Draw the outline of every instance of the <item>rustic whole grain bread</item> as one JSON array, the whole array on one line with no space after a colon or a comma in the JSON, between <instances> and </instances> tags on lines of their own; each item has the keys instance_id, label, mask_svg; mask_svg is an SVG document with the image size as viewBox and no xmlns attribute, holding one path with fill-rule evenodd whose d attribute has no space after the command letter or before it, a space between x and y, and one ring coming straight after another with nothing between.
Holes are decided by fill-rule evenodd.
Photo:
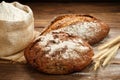
<instances>
[{"instance_id":1,"label":"rustic whole grain bread","mask_svg":"<svg viewBox=\"0 0 120 80\"><path fill-rule=\"evenodd\" d=\"M93 51L89 44L83 41L80 37L76 36L74 36L70 34L63 32L55 32L55 31L48 34L41 36L28 46L25 50L25 56L29 64L30 64L34 67L38 69L39 71L50 74L67 74L72 72L79 71L87 66L91 62L93 54Z\"/></svg>"},{"instance_id":2,"label":"rustic whole grain bread","mask_svg":"<svg viewBox=\"0 0 120 80\"><path fill-rule=\"evenodd\" d=\"M59 16L52 21L48 27L44 30L42 30L44 31L40 34L43 35L50 32L51 31L55 30L59 31L63 31L67 33L77 35L81 37L82 39L86 40L89 44L93 45L93 44L97 43L103 39L108 35L109 29L110 29L108 25L101 21L102 20L96 19L96 18L89 15L80 15L74 14L71 14L67 15L63 15Z\"/></svg>"}]
</instances>

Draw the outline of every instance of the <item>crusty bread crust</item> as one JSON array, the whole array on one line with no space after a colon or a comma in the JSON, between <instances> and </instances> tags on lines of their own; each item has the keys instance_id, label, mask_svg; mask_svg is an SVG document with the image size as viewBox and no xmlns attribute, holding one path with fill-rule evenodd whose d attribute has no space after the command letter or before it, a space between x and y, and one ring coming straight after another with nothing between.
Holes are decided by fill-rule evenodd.
<instances>
[{"instance_id":1,"label":"crusty bread crust","mask_svg":"<svg viewBox=\"0 0 120 80\"><path fill-rule=\"evenodd\" d=\"M45 40L40 37L41 38L39 38L28 46L25 50L25 56L28 62L34 67L40 71L45 73L52 74L68 74L73 72L80 71L88 65L89 65L92 60L93 52L93 51L89 44L83 41L83 39L81 42L81 38L80 38L77 36L73 36L63 32L57 33L58 32L53 32L52 34L54 38L53 40L48 40L46 45L44 46L43 47L42 42L41 40L45 41L46 39ZM78 45L80 52L76 50L75 50L74 54L73 52L77 47L70 46L74 48L74 49L69 48L70 47L67 47L71 45L67 45L64 47L60 48L59 43L54 43L55 39L59 41L62 41L64 44L64 41L68 43L70 41L72 43L71 46L74 42L76 46L77 45ZM58 50L51 52L53 53L50 53L52 48L50 50L46 51L45 51L49 46L53 47L54 45L59 46L57 47L61 49L56 49ZM45 38L49 36L44 36ZM83 48L86 48L87 46L87 50ZM69 50L71 51L72 49L72 52L69 52ZM51 34L47 34L50 35L51 37ZM64 45L63 43L62 47ZM80 45L82 46L79 46ZM81 51L82 50L84 51Z\"/></svg>"},{"instance_id":2,"label":"crusty bread crust","mask_svg":"<svg viewBox=\"0 0 120 80\"><path fill-rule=\"evenodd\" d=\"M95 29L95 27L99 27L96 29L101 29L97 32L94 31L96 30L89 30L91 31L89 32L94 32L95 35L94 36L90 36L84 33L83 34L82 32L77 30L74 32L78 31L76 32L80 33L77 35L79 36L85 40L90 44L92 45L96 43L97 43L103 39L107 36L110 29L108 25L104 23L100 20L95 18L95 17L89 15L85 15L73 14L69 14L65 15L62 15L55 18L50 24L47 28L45 28L41 34L42 35L44 35L54 30L58 30L59 29L68 27L69 29L69 26L78 24L88 22L86 23L91 23L92 22L98 24L94 27L94 25L93 24L94 29ZM82 33L83 35L81 35L83 36L79 35L80 34ZM86 26L84 25L85 26L80 26L82 27ZM88 34L87 30L86 31ZM85 38L82 37L87 37ZM88 27L90 27L89 25Z\"/></svg>"},{"instance_id":3,"label":"crusty bread crust","mask_svg":"<svg viewBox=\"0 0 120 80\"><path fill-rule=\"evenodd\" d=\"M51 22L48 26L49 27L45 28L46 29L42 31L41 35L47 34L48 33L52 30L56 30L64 27L69 25L74 24L78 22L87 21L85 20L90 21L92 21L97 20L97 19L89 15L85 15L73 14L65 14L67 15L62 15L58 16L52 21Z\"/></svg>"}]
</instances>

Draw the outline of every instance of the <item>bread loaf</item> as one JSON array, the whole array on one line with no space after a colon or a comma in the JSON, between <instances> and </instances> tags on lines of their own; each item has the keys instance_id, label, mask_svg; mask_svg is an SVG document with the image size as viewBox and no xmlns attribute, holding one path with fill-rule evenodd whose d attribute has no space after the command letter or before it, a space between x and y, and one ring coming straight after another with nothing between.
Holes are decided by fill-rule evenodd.
<instances>
[{"instance_id":1,"label":"bread loaf","mask_svg":"<svg viewBox=\"0 0 120 80\"><path fill-rule=\"evenodd\" d=\"M71 14L67 15L63 15L59 16L53 20L47 28L45 28L41 34L42 35L49 33L51 31L55 30L59 31L63 31L67 33L72 34L79 36L83 39L87 41L88 43L92 45L99 42L100 41L105 38L108 34L109 30L109 26L100 20L88 15L80 15L74 14Z\"/></svg>"},{"instance_id":2,"label":"bread loaf","mask_svg":"<svg viewBox=\"0 0 120 80\"><path fill-rule=\"evenodd\" d=\"M48 34L41 36L38 38L25 49L25 56L29 64L30 64L37 69L42 72L50 74L67 74L73 72L80 71L88 65L89 65L92 60L93 52L93 51L89 44L83 41L80 37L76 36L63 32L57 32L53 31L55 32L51 32Z\"/></svg>"}]
</instances>

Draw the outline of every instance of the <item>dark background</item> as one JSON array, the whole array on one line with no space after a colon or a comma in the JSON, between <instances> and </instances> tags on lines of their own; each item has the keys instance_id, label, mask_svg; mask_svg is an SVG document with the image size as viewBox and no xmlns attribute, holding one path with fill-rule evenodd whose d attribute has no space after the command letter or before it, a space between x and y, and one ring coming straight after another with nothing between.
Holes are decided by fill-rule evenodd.
<instances>
[{"instance_id":1,"label":"dark background","mask_svg":"<svg viewBox=\"0 0 120 80\"><path fill-rule=\"evenodd\" d=\"M11 2L15 1L24 2L120 2L120 0L5 0L3 1ZM2 1L3 0L1 0L1 1Z\"/></svg>"}]
</instances>

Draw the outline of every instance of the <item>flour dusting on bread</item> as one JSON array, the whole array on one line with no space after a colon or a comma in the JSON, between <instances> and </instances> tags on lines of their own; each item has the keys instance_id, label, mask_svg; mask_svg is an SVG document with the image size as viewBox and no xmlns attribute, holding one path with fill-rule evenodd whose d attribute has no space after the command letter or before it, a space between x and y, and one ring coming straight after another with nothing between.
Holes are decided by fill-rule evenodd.
<instances>
[{"instance_id":1,"label":"flour dusting on bread","mask_svg":"<svg viewBox=\"0 0 120 80\"><path fill-rule=\"evenodd\" d=\"M44 35L46 36L42 36L40 37L41 41L40 40L39 45L40 45L45 49L43 50L49 51L49 55L51 55L57 51L62 51L62 49L66 48L67 50L66 51L66 55L69 55L69 53L75 53L76 51L82 53L87 52L89 49L89 47L84 46L82 41L83 40L79 39L75 40L77 39L61 41L61 40L57 38L54 38L54 37L51 32L50 34L49 34ZM76 55L73 54L72 56L74 57ZM63 57L65 57L64 55Z\"/></svg>"},{"instance_id":2,"label":"flour dusting on bread","mask_svg":"<svg viewBox=\"0 0 120 80\"><path fill-rule=\"evenodd\" d=\"M80 22L82 23L78 23L71 25L68 26L70 27L65 27L58 30L59 31L64 31L71 34L78 35L80 35L84 40L87 36L88 39L88 37L92 37L96 35L97 32L101 31L100 25L98 23L94 22Z\"/></svg>"}]
</instances>

